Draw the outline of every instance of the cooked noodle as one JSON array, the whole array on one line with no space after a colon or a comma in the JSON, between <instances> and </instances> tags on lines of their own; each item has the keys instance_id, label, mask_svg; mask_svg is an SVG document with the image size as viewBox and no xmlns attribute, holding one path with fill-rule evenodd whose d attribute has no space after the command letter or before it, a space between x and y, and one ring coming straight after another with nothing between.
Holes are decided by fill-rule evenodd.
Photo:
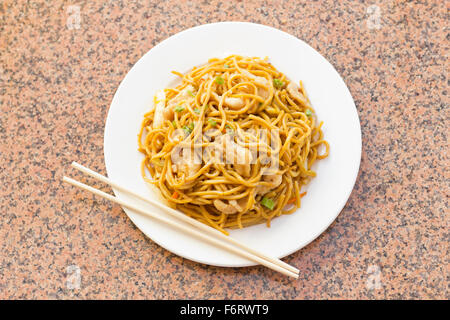
<instances>
[{"instance_id":1,"label":"cooked noodle","mask_svg":"<svg viewBox=\"0 0 450 320\"><path fill-rule=\"evenodd\" d=\"M317 124L315 114L301 82L299 87L288 79L265 59L244 57L233 55L223 59L210 59L206 65L195 67L186 74L172 72L181 77L182 83L174 88L167 88L157 93L151 110L145 114L139 135L139 149L145 156L141 169L144 180L156 186L167 203L192 217L226 233L225 228L239 228L264 222L269 226L272 219L281 215L293 213L300 205L305 192L301 193L301 187L317 175L311 168L315 161L327 157L329 152L329 144L323 139L322 123ZM323 154L318 151L323 144Z\"/></svg>"}]
</instances>

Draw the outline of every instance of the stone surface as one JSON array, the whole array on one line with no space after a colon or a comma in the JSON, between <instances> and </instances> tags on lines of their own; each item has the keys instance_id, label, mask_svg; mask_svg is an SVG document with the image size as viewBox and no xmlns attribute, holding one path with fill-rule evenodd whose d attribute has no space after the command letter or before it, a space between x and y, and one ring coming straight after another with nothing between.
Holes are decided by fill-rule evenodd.
<instances>
[{"instance_id":1,"label":"stone surface","mask_svg":"<svg viewBox=\"0 0 450 320\"><path fill-rule=\"evenodd\" d=\"M293 299L393 299L449 299L449 220L448 216L449 168L447 133L449 123L448 96L448 7L441 1L376 1L363 1L338 4L334 1L138 1L128 4L124 1L83 1L78 3L55 1L19 1L5 0L0 6L0 299L128 298L145 299L195 298L218 299L228 298ZM342 76L354 97L361 121L363 142L362 162L355 188L345 208L328 230L307 247L284 260L300 268L300 278L296 282L263 267L223 268L206 266L175 256L147 239L130 221L120 207L61 183L62 174L69 173L84 181L91 181L69 169L70 161L76 160L104 174L103 133L107 112L115 90L132 65L158 42L182 30L201 24L227 20L256 22L284 30L307 42L331 62Z\"/></svg>"}]
</instances>

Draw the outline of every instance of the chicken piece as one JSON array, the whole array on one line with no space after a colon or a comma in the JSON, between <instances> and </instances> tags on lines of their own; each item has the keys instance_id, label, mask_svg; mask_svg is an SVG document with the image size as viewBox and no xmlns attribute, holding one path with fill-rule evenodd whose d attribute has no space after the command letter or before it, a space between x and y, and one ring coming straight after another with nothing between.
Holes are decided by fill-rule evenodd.
<instances>
[{"instance_id":1,"label":"chicken piece","mask_svg":"<svg viewBox=\"0 0 450 320\"><path fill-rule=\"evenodd\" d=\"M238 212L238 208L237 210L233 205L229 204L227 204L221 200L217 199L213 201L213 203L216 208L216 209L225 214L234 214Z\"/></svg>"},{"instance_id":2,"label":"chicken piece","mask_svg":"<svg viewBox=\"0 0 450 320\"><path fill-rule=\"evenodd\" d=\"M156 94L156 104L154 117L153 122L153 127L155 128L159 128L163 123L164 119L165 99L166 98L164 90L159 90Z\"/></svg>"},{"instance_id":3,"label":"chicken piece","mask_svg":"<svg viewBox=\"0 0 450 320\"><path fill-rule=\"evenodd\" d=\"M258 95L262 97L263 99L267 99L269 96L269 91L263 88L259 87L258 88ZM255 82L262 85L267 87L269 86L269 82L266 78L262 77L256 77Z\"/></svg>"},{"instance_id":4,"label":"chicken piece","mask_svg":"<svg viewBox=\"0 0 450 320\"><path fill-rule=\"evenodd\" d=\"M187 163L179 164L178 165L177 171L180 171L184 173L186 178L194 175L200 170L201 166L200 164L196 164L192 161Z\"/></svg>"},{"instance_id":5,"label":"chicken piece","mask_svg":"<svg viewBox=\"0 0 450 320\"><path fill-rule=\"evenodd\" d=\"M245 75L250 78L254 80L254 82L262 86L267 87L269 86L269 82L266 78L258 76L253 75L253 74L246 70L242 70ZM266 90L266 89L259 87L258 88L258 95L265 99L267 99L269 96L269 91Z\"/></svg>"},{"instance_id":6,"label":"chicken piece","mask_svg":"<svg viewBox=\"0 0 450 320\"><path fill-rule=\"evenodd\" d=\"M280 174L275 174L273 175L267 175L263 176L263 180L270 183L270 184L274 186L274 188L279 186L281 184L282 180L282 175Z\"/></svg>"},{"instance_id":7,"label":"chicken piece","mask_svg":"<svg viewBox=\"0 0 450 320\"><path fill-rule=\"evenodd\" d=\"M165 120L170 120L171 122L174 118L174 109L178 104L180 102L192 99L194 98L191 95L194 89L191 85L189 85L182 90L172 99L170 101L168 106L165 106L165 102L166 98L165 93L163 90L158 91L156 95L156 101L155 114L153 124L154 128L158 128L162 125Z\"/></svg>"},{"instance_id":8,"label":"chicken piece","mask_svg":"<svg viewBox=\"0 0 450 320\"><path fill-rule=\"evenodd\" d=\"M250 175L251 169L250 165L253 160L252 154L249 149L243 147L233 141L229 135L225 135L220 137L216 138L216 143L218 144L219 148L225 151L225 163L233 164L240 175L247 177Z\"/></svg>"},{"instance_id":9,"label":"chicken piece","mask_svg":"<svg viewBox=\"0 0 450 320\"><path fill-rule=\"evenodd\" d=\"M169 103L166 107L162 106L162 108L158 109L158 103L155 113L155 122L160 126L166 120L172 121L174 118L174 109L180 102L185 101L193 100L192 96L194 88L190 85L179 92L174 98L169 101ZM156 117L156 113L158 110L158 117ZM157 102L159 99L157 95ZM165 95L163 91L164 97L165 100Z\"/></svg>"},{"instance_id":10,"label":"chicken piece","mask_svg":"<svg viewBox=\"0 0 450 320\"><path fill-rule=\"evenodd\" d=\"M178 167L178 171L180 171L184 173L186 177L189 177L194 175L200 170L202 161L201 159L201 155L195 152L196 151L192 151L187 153L187 155L182 157L177 165Z\"/></svg>"},{"instance_id":11,"label":"chicken piece","mask_svg":"<svg viewBox=\"0 0 450 320\"><path fill-rule=\"evenodd\" d=\"M250 176L251 170L250 164L237 164L236 166L235 164L236 171L242 176L246 177Z\"/></svg>"},{"instance_id":12,"label":"chicken piece","mask_svg":"<svg viewBox=\"0 0 450 320\"><path fill-rule=\"evenodd\" d=\"M253 157L249 149L244 148L237 144L235 144L235 148L237 156L237 160L235 166L237 172L242 176L246 177L250 176L251 171L251 167L250 165L253 160Z\"/></svg>"},{"instance_id":13,"label":"chicken piece","mask_svg":"<svg viewBox=\"0 0 450 320\"><path fill-rule=\"evenodd\" d=\"M269 182L269 185L260 185L256 187L256 193L259 194L265 194L271 190L277 187L281 184L282 180L282 175L278 174L273 174L275 175L267 175L263 176L263 181L268 182Z\"/></svg>"},{"instance_id":14,"label":"chicken piece","mask_svg":"<svg viewBox=\"0 0 450 320\"><path fill-rule=\"evenodd\" d=\"M220 200L217 199L213 201L214 206L220 211L225 214L234 214L238 212L243 212L246 208L249 198L248 196L237 200L228 200L228 205L226 201Z\"/></svg>"},{"instance_id":15,"label":"chicken piece","mask_svg":"<svg viewBox=\"0 0 450 320\"><path fill-rule=\"evenodd\" d=\"M247 205L248 201L248 196L243 198L242 198L238 200L229 200L229 203L239 211L237 212L243 212Z\"/></svg>"},{"instance_id":16,"label":"chicken piece","mask_svg":"<svg viewBox=\"0 0 450 320\"><path fill-rule=\"evenodd\" d=\"M168 107L165 108L163 112L163 116L164 120L168 120L172 121L174 118L174 112L173 108L168 106Z\"/></svg>"},{"instance_id":17,"label":"chicken piece","mask_svg":"<svg viewBox=\"0 0 450 320\"><path fill-rule=\"evenodd\" d=\"M185 177L189 177L194 175L200 170L202 162L201 154L200 152L196 152L188 147L181 147L177 144L171 151L172 168L172 172L183 173Z\"/></svg>"},{"instance_id":18,"label":"chicken piece","mask_svg":"<svg viewBox=\"0 0 450 320\"><path fill-rule=\"evenodd\" d=\"M234 110L238 110L242 108L245 104L244 100L242 98L226 97L224 100L224 105L225 105Z\"/></svg>"},{"instance_id":19,"label":"chicken piece","mask_svg":"<svg viewBox=\"0 0 450 320\"><path fill-rule=\"evenodd\" d=\"M229 97L225 97L224 100L223 105L224 105L234 110L237 110L243 107L245 104L244 100L241 98ZM215 100L220 103L220 102L223 98L223 96L221 96L214 92L211 92L211 97Z\"/></svg>"},{"instance_id":20,"label":"chicken piece","mask_svg":"<svg viewBox=\"0 0 450 320\"><path fill-rule=\"evenodd\" d=\"M193 95L195 90L194 87L191 85L189 85L183 89L173 98L169 101L169 106L172 108L179 104L180 102L188 100L193 100L193 98L192 93Z\"/></svg>"},{"instance_id":21,"label":"chicken piece","mask_svg":"<svg viewBox=\"0 0 450 320\"><path fill-rule=\"evenodd\" d=\"M287 91L293 98L297 100L303 104L306 104L307 102L304 96L299 92L299 88L294 82L290 82L287 86Z\"/></svg>"}]
</instances>

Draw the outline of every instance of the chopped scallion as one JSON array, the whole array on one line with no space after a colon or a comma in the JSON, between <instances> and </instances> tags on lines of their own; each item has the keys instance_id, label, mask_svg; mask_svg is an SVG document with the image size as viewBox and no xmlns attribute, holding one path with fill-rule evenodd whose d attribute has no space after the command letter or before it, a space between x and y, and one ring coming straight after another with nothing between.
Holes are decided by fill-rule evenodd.
<instances>
[{"instance_id":1,"label":"chopped scallion","mask_svg":"<svg viewBox=\"0 0 450 320\"><path fill-rule=\"evenodd\" d=\"M272 211L275 206L275 202L273 200L269 198L263 197L262 201L261 199L261 204Z\"/></svg>"},{"instance_id":2,"label":"chopped scallion","mask_svg":"<svg viewBox=\"0 0 450 320\"><path fill-rule=\"evenodd\" d=\"M189 134L193 131L187 126L183 126L183 128L182 129L186 132L184 133Z\"/></svg>"},{"instance_id":3,"label":"chopped scallion","mask_svg":"<svg viewBox=\"0 0 450 320\"><path fill-rule=\"evenodd\" d=\"M175 111L179 113L180 112L184 111L184 107L183 106L179 106L179 105L175 107L174 110Z\"/></svg>"},{"instance_id":4,"label":"chopped scallion","mask_svg":"<svg viewBox=\"0 0 450 320\"><path fill-rule=\"evenodd\" d=\"M224 79L222 77L218 76L215 78L215 82L220 85L224 84Z\"/></svg>"},{"instance_id":5,"label":"chopped scallion","mask_svg":"<svg viewBox=\"0 0 450 320\"><path fill-rule=\"evenodd\" d=\"M273 79L273 84L276 88L280 88L284 86L284 82L278 79Z\"/></svg>"}]
</instances>

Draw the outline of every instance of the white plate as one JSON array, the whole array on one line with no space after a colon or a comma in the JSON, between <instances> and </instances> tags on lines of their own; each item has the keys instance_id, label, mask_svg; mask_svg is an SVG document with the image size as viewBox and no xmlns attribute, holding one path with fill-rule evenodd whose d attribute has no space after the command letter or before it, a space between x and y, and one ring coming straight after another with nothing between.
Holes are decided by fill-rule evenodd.
<instances>
[{"instance_id":1,"label":"white plate","mask_svg":"<svg viewBox=\"0 0 450 320\"><path fill-rule=\"evenodd\" d=\"M230 54L264 57L268 56L274 66L295 82L302 80L320 121L324 121L323 132L330 145L330 156L314 165L318 176L306 187L307 194L302 200L302 207L293 214L283 216L273 220L269 229L264 224L231 231L231 236L256 249L276 257L284 257L304 247L326 230L343 208L353 188L359 168L361 153L361 135L358 114L350 93L342 79L330 63L316 51L302 41L280 30L257 24L237 22L224 22L203 25L178 33L155 46L134 65L120 85L113 99L106 122L104 142L105 163L108 175L111 179L142 194L157 199L145 184L140 173L140 164L144 156L137 151L137 136L144 113L148 111L156 91L165 87L177 78L169 72L173 70L185 72L213 57L224 57ZM191 260L211 265L233 267L255 265L252 261L223 251L124 208L130 218L143 233L161 246L178 255ZM114 190L119 198L128 198L124 193ZM163 212L150 207L154 211Z\"/></svg>"}]
</instances>

